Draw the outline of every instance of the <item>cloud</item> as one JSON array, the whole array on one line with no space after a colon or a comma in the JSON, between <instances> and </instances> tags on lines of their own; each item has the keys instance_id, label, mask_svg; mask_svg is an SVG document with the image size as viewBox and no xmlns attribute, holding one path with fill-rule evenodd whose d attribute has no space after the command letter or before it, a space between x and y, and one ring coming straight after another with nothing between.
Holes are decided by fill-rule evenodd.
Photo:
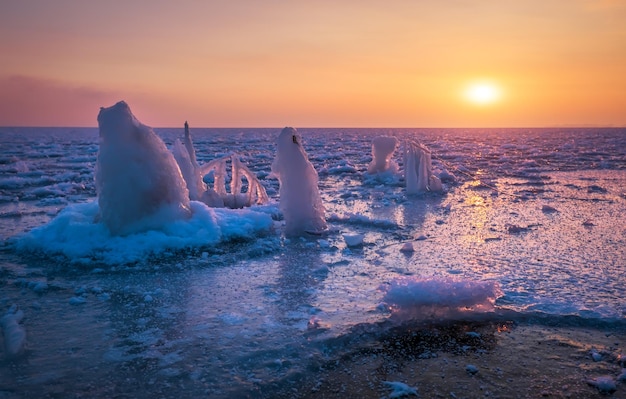
<instances>
[{"instance_id":1,"label":"cloud","mask_svg":"<svg viewBox=\"0 0 626 399\"><path fill-rule=\"evenodd\" d=\"M14 75L10 76L0 77L0 126L95 126L97 114L100 107L113 103L119 99L119 94L105 91L96 88L75 86L58 81L36 77Z\"/></svg>"}]
</instances>

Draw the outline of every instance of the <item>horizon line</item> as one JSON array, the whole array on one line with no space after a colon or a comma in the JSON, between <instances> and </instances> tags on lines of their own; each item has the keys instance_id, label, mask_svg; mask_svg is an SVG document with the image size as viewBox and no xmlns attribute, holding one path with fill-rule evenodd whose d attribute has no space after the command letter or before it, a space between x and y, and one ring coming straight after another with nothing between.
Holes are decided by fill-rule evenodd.
<instances>
[{"instance_id":1,"label":"horizon line","mask_svg":"<svg viewBox=\"0 0 626 399\"><path fill-rule=\"evenodd\" d=\"M299 129L538 129L561 128L626 128L626 125L602 124L555 124L557 125L515 126L475 126L471 127L463 126L441 126L437 127L419 126L408 127L394 126L301 126L290 126ZM36 128L87 129L97 129L98 125L94 126L48 125L1 125L0 129L17 128L31 129ZM190 126L190 129L282 129L290 125L281 127L275 126ZM183 125L179 126L147 126L153 129L184 129Z\"/></svg>"}]
</instances>

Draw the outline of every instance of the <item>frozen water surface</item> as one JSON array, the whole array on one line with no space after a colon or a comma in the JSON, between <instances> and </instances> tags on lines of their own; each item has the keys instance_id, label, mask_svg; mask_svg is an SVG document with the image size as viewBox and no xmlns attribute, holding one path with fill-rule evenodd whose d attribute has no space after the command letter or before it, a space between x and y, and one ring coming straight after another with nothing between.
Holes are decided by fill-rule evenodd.
<instances>
[{"instance_id":1,"label":"frozen water surface","mask_svg":"<svg viewBox=\"0 0 626 399\"><path fill-rule=\"evenodd\" d=\"M626 322L623 279L626 263L626 132L618 129L488 130L299 129L303 146L317 173L329 231L320 236L284 237L278 202L278 181L270 176L279 129L192 129L198 163L203 164L236 152L267 190L270 203L242 211L221 210L215 217L222 234L217 242L202 243L192 238L173 249L164 241L154 244L148 236L130 235L119 244L145 251L143 256L107 262L107 252L75 259L53 251L44 242L20 246L33 229L46 229L57 214L70 205L85 210L95 199L94 168L98 151L97 129L0 129L0 134L0 223L3 242L0 254L0 315L20 311L24 316L17 325L27 333L24 353L17 357L0 352L0 393L8 397L37 397L45 394L97 396L130 395L136 397L204 396L225 397L261 394L286 385L342 354L338 341L358 345L362 330L377 331L408 318L415 322L455 318L549 315L554 321L575 316L582 324ZM384 135L419 141L432 150L433 172L444 181L444 193L407 196L402 177L368 175L373 138ZM183 129L154 129L170 149ZM490 302L493 295L495 309L473 309L473 304ZM259 221L273 218L272 229L260 228ZM360 245L347 246L346 237L359 237ZM396 154L394 160L402 171L402 159Z\"/></svg>"}]
</instances>

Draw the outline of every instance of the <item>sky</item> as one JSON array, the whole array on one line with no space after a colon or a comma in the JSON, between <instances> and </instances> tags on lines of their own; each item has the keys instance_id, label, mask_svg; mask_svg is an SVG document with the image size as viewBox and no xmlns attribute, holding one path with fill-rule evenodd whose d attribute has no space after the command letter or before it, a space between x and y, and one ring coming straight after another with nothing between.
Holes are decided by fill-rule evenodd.
<instances>
[{"instance_id":1,"label":"sky","mask_svg":"<svg viewBox=\"0 0 626 399\"><path fill-rule=\"evenodd\" d=\"M479 127L626 126L626 0L379 0L203 0L107 0L22 0L18 1L0 0L0 126L96 126L98 110L124 99L142 123L156 127L180 127L186 119L194 127Z\"/></svg>"}]
</instances>

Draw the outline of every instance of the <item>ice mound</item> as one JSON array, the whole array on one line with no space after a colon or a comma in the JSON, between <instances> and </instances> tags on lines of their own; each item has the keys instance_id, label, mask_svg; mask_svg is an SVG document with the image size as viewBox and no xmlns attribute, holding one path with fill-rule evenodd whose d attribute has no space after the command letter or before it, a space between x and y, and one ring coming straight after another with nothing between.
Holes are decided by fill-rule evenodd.
<instances>
[{"instance_id":1,"label":"ice mound","mask_svg":"<svg viewBox=\"0 0 626 399\"><path fill-rule=\"evenodd\" d=\"M123 235L149 229L171 221L184 219L190 216L188 191L177 162L161 140L150 127L142 124L135 118L127 104L122 101L108 108L101 108L98 117L100 144L95 173L96 188L100 210L99 218L114 235ZM150 218L156 226L144 220L157 214L158 218Z\"/></svg>"},{"instance_id":2,"label":"ice mound","mask_svg":"<svg viewBox=\"0 0 626 399\"><path fill-rule=\"evenodd\" d=\"M383 304L393 312L393 316L400 320L420 320L434 318L444 319L449 318L456 318L471 313L493 312L495 301L502 294L497 282L487 281L457 280L441 278L422 279L414 277L402 277L394 280L388 285L381 288L385 293Z\"/></svg>"},{"instance_id":3,"label":"ice mound","mask_svg":"<svg viewBox=\"0 0 626 399\"><path fill-rule=\"evenodd\" d=\"M416 194L424 193L428 191L439 192L443 191L443 187L440 179L433 174L432 168L431 151L425 146L413 141L407 141L404 145L404 171L406 188L407 194L411 195Z\"/></svg>"},{"instance_id":4,"label":"ice mound","mask_svg":"<svg viewBox=\"0 0 626 399\"><path fill-rule=\"evenodd\" d=\"M277 154L272 164L272 174L278 178L279 182L280 209L285 221L285 236L295 236L310 233L318 234L326 229L325 211L318 188L318 175L302 146L302 139L294 128L285 127L279 136Z\"/></svg>"},{"instance_id":5,"label":"ice mound","mask_svg":"<svg viewBox=\"0 0 626 399\"><path fill-rule=\"evenodd\" d=\"M265 189L255 175L242 163L236 154L220 158L209 162L201 166L197 163L195 151L187 122L185 122L185 129L184 146L179 139L175 141L172 152L179 166L189 191L189 198L196 201L200 201L211 207L218 207L239 208L268 203L269 200ZM208 187L204 182L203 177L210 173L214 173L214 188ZM231 174L230 193L226 188L227 163L231 164ZM247 184L247 189L244 193L244 179Z\"/></svg>"},{"instance_id":6,"label":"ice mound","mask_svg":"<svg viewBox=\"0 0 626 399\"><path fill-rule=\"evenodd\" d=\"M398 141L395 137L387 136L378 136L373 139L372 144L372 160L368 168L368 173L372 174L379 173L389 172L393 173L397 172L397 165L391 159L398 145Z\"/></svg>"},{"instance_id":7,"label":"ice mound","mask_svg":"<svg viewBox=\"0 0 626 399\"><path fill-rule=\"evenodd\" d=\"M250 239L270 230L273 223L270 215L247 209L243 210L219 209L210 208L203 203L195 201L189 203L191 214L189 218L175 220L161 224L159 229L142 230L122 236L112 235L104 224L92 222L98 211L98 204L94 202L70 205L64 209L49 223L34 229L17 239L15 243L18 250L50 256L61 254L75 263L88 266L100 263L111 265L146 262L150 257L178 250L187 250L191 248L201 248L234 239ZM157 224L148 217L145 223L149 225ZM151 217L159 219L158 214Z\"/></svg>"}]
</instances>

